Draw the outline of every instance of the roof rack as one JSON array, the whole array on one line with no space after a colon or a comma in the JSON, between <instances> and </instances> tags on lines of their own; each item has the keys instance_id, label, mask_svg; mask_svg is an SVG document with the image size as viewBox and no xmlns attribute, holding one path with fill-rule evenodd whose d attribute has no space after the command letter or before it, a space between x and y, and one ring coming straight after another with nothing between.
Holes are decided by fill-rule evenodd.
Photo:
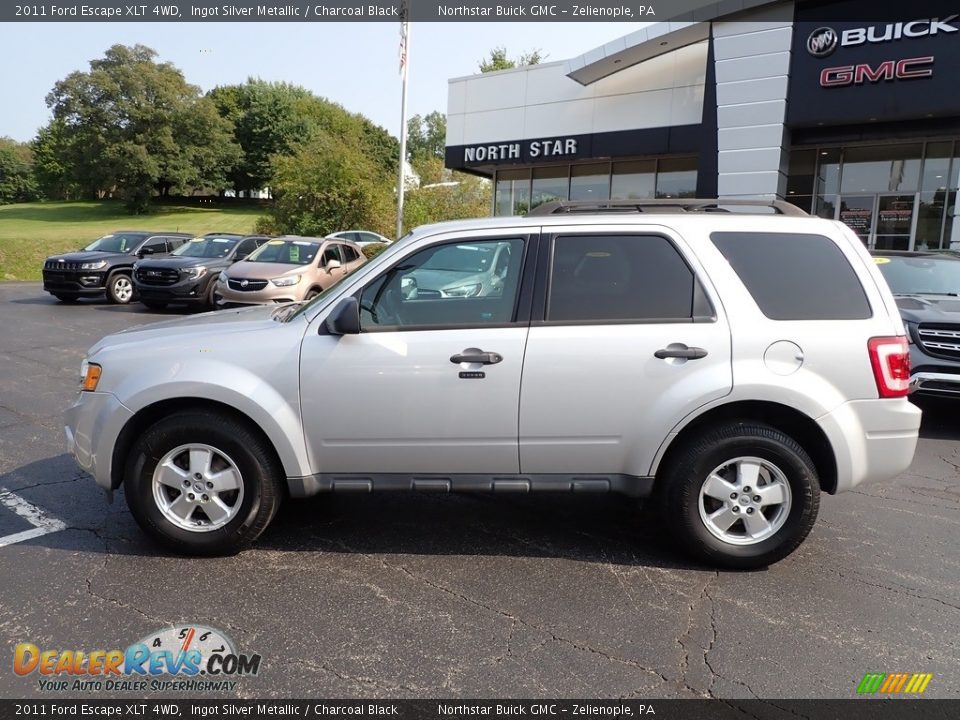
<instances>
[{"instance_id":1,"label":"roof rack","mask_svg":"<svg viewBox=\"0 0 960 720\"><path fill-rule=\"evenodd\" d=\"M787 216L809 217L808 213L788 202L780 200L718 199L704 199L681 198L675 199L619 200L587 201L555 201L542 204L527 213L527 217L560 214L566 214L668 212L713 212L724 213L737 212L733 208L739 207L772 208L776 214Z\"/></svg>"}]
</instances>

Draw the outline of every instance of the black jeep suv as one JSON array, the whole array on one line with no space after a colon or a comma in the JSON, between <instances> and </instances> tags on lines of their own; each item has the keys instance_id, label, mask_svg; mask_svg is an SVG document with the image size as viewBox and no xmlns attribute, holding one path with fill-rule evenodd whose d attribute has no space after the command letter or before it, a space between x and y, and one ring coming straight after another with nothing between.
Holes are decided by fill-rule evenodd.
<instances>
[{"instance_id":1,"label":"black jeep suv","mask_svg":"<svg viewBox=\"0 0 960 720\"><path fill-rule=\"evenodd\" d=\"M168 257L140 261L134 267L133 280L141 302L149 308L160 309L169 304L202 304L216 309L215 295L217 279L220 273L234 262L244 258L270 238L266 236L246 236L230 233L209 233L201 237L194 238L176 250Z\"/></svg>"},{"instance_id":2,"label":"black jeep suv","mask_svg":"<svg viewBox=\"0 0 960 720\"><path fill-rule=\"evenodd\" d=\"M82 297L94 297L105 294L112 303L128 304L134 297L134 288L131 278L134 263L137 259L150 255L165 255L187 242L192 236L186 233L141 231L119 231L100 238L78 252L61 254L47 258L43 267L44 290L50 293L63 302L73 302Z\"/></svg>"},{"instance_id":3,"label":"black jeep suv","mask_svg":"<svg viewBox=\"0 0 960 720\"><path fill-rule=\"evenodd\" d=\"M911 371L910 391L915 393L948 397L960 397L960 258L949 255L925 252L887 251L873 250L874 259L892 291L905 326L910 347Z\"/></svg>"}]
</instances>

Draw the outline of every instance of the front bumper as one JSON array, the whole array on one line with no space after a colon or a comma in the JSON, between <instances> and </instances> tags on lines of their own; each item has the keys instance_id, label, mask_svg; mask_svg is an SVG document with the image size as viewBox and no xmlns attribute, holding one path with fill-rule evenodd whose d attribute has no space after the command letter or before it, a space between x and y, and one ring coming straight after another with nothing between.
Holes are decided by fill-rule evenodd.
<instances>
[{"instance_id":1,"label":"front bumper","mask_svg":"<svg viewBox=\"0 0 960 720\"><path fill-rule=\"evenodd\" d=\"M111 490L115 487L112 481L112 463L114 446L122 429L134 414L111 393L99 392L80 392L74 404L66 411L64 420L67 451L72 454L80 467L91 474L99 486L106 490Z\"/></svg>"},{"instance_id":2,"label":"front bumper","mask_svg":"<svg viewBox=\"0 0 960 720\"><path fill-rule=\"evenodd\" d=\"M94 296L104 293L106 273L95 271L53 271L43 270L43 287L46 292L53 294L65 294L83 296Z\"/></svg>"},{"instance_id":3,"label":"front bumper","mask_svg":"<svg viewBox=\"0 0 960 720\"><path fill-rule=\"evenodd\" d=\"M277 287L269 284L261 290L247 291L240 291L232 289L225 283L218 283L216 292L221 298L220 305L256 305L289 303L299 300L299 285L283 287Z\"/></svg>"},{"instance_id":4,"label":"front bumper","mask_svg":"<svg viewBox=\"0 0 960 720\"><path fill-rule=\"evenodd\" d=\"M215 277L204 276L199 278L182 280L172 285L165 285L161 286L146 284L134 278L134 282L138 295L141 300L175 303L206 303L211 282L216 282Z\"/></svg>"},{"instance_id":5,"label":"front bumper","mask_svg":"<svg viewBox=\"0 0 960 720\"><path fill-rule=\"evenodd\" d=\"M837 492L848 491L861 483L890 479L905 471L912 462L917 443L922 411L905 398L852 401L845 403L833 411L817 419L817 423L826 435L834 451L837 467Z\"/></svg>"}]
</instances>

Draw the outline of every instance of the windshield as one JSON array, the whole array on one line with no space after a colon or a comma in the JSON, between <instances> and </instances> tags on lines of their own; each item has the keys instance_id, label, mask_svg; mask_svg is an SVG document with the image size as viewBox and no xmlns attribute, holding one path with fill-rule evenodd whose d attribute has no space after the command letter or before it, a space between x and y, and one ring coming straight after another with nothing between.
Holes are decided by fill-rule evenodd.
<instances>
[{"instance_id":1,"label":"windshield","mask_svg":"<svg viewBox=\"0 0 960 720\"><path fill-rule=\"evenodd\" d=\"M494 254L495 248L489 245L483 246L467 245L443 246L435 252L426 263L420 266L421 269L452 271L472 274L485 272L490 268Z\"/></svg>"},{"instance_id":2,"label":"windshield","mask_svg":"<svg viewBox=\"0 0 960 720\"><path fill-rule=\"evenodd\" d=\"M202 258L225 258L238 243L239 238L219 237L203 237L194 239L178 248L170 254L176 256Z\"/></svg>"},{"instance_id":3,"label":"windshield","mask_svg":"<svg viewBox=\"0 0 960 720\"><path fill-rule=\"evenodd\" d=\"M320 246L319 242L303 241L294 241L274 240L263 245L246 258L247 261L254 262L306 265L313 261L319 250Z\"/></svg>"},{"instance_id":4,"label":"windshield","mask_svg":"<svg viewBox=\"0 0 960 720\"><path fill-rule=\"evenodd\" d=\"M83 248L84 251L95 251L117 253L129 253L146 237L142 234L133 234L117 233L104 236Z\"/></svg>"},{"instance_id":5,"label":"windshield","mask_svg":"<svg viewBox=\"0 0 960 720\"><path fill-rule=\"evenodd\" d=\"M874 260L894 294L931 294L954 295L960 292L960 261L950 259L925 256L911 257L875 257Z\"/></svg>"}]
</instances>

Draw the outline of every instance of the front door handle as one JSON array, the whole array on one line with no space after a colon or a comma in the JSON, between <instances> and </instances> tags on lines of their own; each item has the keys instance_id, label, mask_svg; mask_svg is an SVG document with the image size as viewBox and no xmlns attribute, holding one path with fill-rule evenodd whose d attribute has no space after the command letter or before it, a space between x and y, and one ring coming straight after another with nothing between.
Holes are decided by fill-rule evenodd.
<instances>
[{"instance_id":1,"label":"front door handle","mask_svg":"<svg viewBox=\"0 0 960 720\"><path fill-rule=\"evenodd\" d=\"M699 347L690 347L680 344L672 344L670 347L657 350L653 356L659 359L678 358L691 360L700 359L707 356L708 352L704 349Z\"/></svg>"},{"instance_id":2,"label":"front door handle","mask_svg":"<svg viewBox=\"0 0 960 720\"><path fill-rule=\"evenodd\" d=\"M487 365L492 364L496 364L502 361L503 357L497 353L493 352L485 352L477 348L467 348L461 353L453 355L450 359L453 364L470 363L483 364Z\"/></svg>"}]
</instances>

